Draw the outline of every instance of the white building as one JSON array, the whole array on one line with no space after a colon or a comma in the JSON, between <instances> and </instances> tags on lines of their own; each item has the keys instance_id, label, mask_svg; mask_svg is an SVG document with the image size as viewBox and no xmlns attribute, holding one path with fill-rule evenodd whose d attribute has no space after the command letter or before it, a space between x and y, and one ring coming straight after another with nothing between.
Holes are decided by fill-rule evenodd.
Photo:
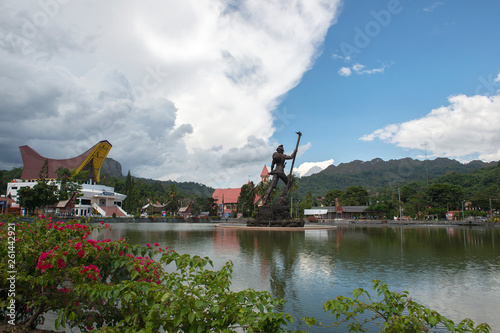
<instances>
[{"instance_id":1,"label":"white building","mask_svg":"<svg viewBox=\"0 0 500 333\"><path fill-rule=\"evenodd\" d=\"M87 182L82 185L82 189L78 196L73 197L74 203L70 200L58 203L55 207L50 207L48 213L61 214L71 214L75 216L94 216L98 215L123 217L128 215L122 208L122 203L127 195L116 193L112 187L97 184L100 178L100 170L103 162L111 148L111 144L105 140L98 143L82 154L76 157L68 159L49 159L42 156L28 146L21 146L20 149L23 160L23 171L20 179L15 179L8 183L7 190L7 196L13 199L18 208L18 191L24 187L28 187L32 188L37 184L41 170L46 167L46 178L49 184L59 185L56 181L57 177L56 173L57 169L61 167L78 172L83 171L87 172Z\"/></svg>"},{"instance_id":2,"label":"white building","mask_svg":"<svg viewBox=\"0 0 500 333\"><path fill-rule=\"evenodd\" d=\"M125 217L129 216L122 208L123 201L126 197L126 195L115 192L113 187L106 186L93 183L82 184L80 195L76 199L72 211L72 215L77 216L94 216L99 215L104 217L109 216ZM11 207L19 207L18 203L18 190L24 187L28 187L32 188L38 183L35 181L24 181L20 179L16 179L8 183L7 188L7 197L12 198L15 202ZM49 207L47 213L52 213L58 215L64 215L66 212L60 204L53 207ZM59 187L57 183L53 180L48 182Z\"/></svg>"}]
</instances>

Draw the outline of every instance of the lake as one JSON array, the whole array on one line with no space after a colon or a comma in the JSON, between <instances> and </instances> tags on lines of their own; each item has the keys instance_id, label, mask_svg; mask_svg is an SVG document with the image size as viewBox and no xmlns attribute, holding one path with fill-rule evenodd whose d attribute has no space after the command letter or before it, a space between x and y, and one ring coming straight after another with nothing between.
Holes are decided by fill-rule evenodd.
<instances>
[{"instance_id":1,"label":"lake","mask_svg":"<svg viewBox=\"0 0 500 333\"><path fill-rule=\"evenodd\" d=\"M217 269L230 259L234 264L232 290L250 289L270 291L273 296L287 300L282 310L294 316L294 323L288 329L304 329L310 332L342 332L346 329L308 328L300 318L307 316L314 316L324 323L331 323L329 315L323 312L322 303L339 295L352 297L352 290L361 286L375 297L372 280L379 279L393 291L399 292L406 290L414 300L457 322L468 317L476 323L487 322L495 333L500 331L500 228L424 226L360 226L351 224L339 225L337 230L275 231L242 230L218 227L214 224L194 223L112 223L113 230L101 233L98 237L116 239L122 237L134 244L158 243L178 252L210 257Z\"/></svg>"}]
</instances>

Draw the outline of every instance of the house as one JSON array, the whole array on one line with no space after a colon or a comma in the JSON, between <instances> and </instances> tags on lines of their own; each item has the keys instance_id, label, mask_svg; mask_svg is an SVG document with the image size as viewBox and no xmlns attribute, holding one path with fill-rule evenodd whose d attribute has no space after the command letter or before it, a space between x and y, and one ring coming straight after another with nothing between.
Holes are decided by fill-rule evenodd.
<instances>
[{"instance_id":1,"label":"house","mask_svg":"<svg viewBox=\"0 0 500 333\"><path fill-rule=\"evenodd\" d=\"M335 206L331 206L323 207L315 209L304 209L304 216L314 216L320 219L370 219L378 215L378 212L372 211L367 210L368 206L341 206L340 201L337 197L335 200Z\"/></svg>"}]
</instances>

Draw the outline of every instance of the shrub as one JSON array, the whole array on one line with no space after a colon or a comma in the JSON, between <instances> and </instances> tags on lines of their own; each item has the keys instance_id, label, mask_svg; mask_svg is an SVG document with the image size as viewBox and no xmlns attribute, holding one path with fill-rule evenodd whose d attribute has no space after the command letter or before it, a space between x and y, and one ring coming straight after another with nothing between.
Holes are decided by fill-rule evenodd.
<instances>
[{"instance_id":1,"label":"shrub","mask_svg":"<svg viewBox=\"0 0 500 333\"><path fill-rule=\"evenodd\" d=\"M314 216L310 216L308 219L309 222L315 223L317 222L317 218Z\"/></svg>"},{"instance_id":2,"label":"shrub","mask_svg":"<svg viewBox=\"0 0 500 333\"><path fill-rule=\"evenodd\" d=\"M408 292L397 293L389 290L386 284L382 284L380 280L373 280L374 288L377 292L378 296L384 298L379 302L372 301L368 292L361 288L353 290L353 298L338 296L336 299L328 301L322 306L326 313L329 311L336 320L330 327L334 327L344 323L348 323L349 332L367 332L366 324L373 322L381 328L381 332L429 332L431 328L439 327L447 329L451 332L490 332L489 324L483 323L476 326L472 320L466 318L457 324L436 312L425 307L414 301L408 296ZM323 327L327 327L314 318L305 317L304 319L309 327L314 325ZM368 316L361 320L356 317L360 314L364 314L366 312L374 313L372 317Z\"/></svg>"},{"instance_id":3,"label":"shrub","mask_svg":"<svg viewBox=\"0 0 500 333\"><path fill-rule=\"evenodd\" d=\"M33 327L43 322L44 312L53 311L57 312L56 329L67 326L99 332L154 332L161 330L170 332L233 331L239 327L256 332L282 332L281 326L292 320L291 315L274 312L275 307L282 304L282 300L273 299L268 292L260 292L249 289L235 293L229 289L232 273L232 263L228 262L218 272L208 269L212 264L209 258L185 255L160 247L158 243L141 246L128 244L125 240L96 240L88 238L96 232L111 227L106 224L95 226L75 221L65 223L42 218L27 224L12 219L6 224L0 224L0 239L2 244L12 241L12 247L1 246L0 255L5 259L10 253L15 253L15 259L0 261L0 316L26 327ZM8 293L9 288L8 273L15 271L15 295ZM176 271L167 274L165 267L172 262ZM15 300L14 319L8 306Z\"/></svg>"}]
</instances>

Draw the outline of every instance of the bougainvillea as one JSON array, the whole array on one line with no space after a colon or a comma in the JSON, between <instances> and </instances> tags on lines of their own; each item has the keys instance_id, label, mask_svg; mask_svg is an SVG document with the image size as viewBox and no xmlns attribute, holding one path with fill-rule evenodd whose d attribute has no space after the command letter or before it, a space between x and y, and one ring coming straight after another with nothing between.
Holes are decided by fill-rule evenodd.
<instances>
[{"instance_id":1,"label":"bougainvillea","mask_svg":"<svg viewBox=\"0 0 500 333\"><path fill-rule=\"evenodd\" d=\"M43 217L30 222L12 221L0 224L0 242L12 238L15 257L10 263L15 265L8 267L8 261L0 261L0 317L7 318L12 315L8 308L8 304L15 304L15 323L20 326L33 327L42 322L45 314L51 310L57 314L56 327L77 327L83 331L120 332L147 332L166 331L170 332L231 331L242 327L246 330L268 332L282 331L281 326L292 320L289 315L274 312L275 307L283 302L273 299L268 292L257 292L250 289L235 293L229 289L233 266L229 261L220 271L213 271L206 268L212 265L210 259L179 254L157 243L141 246L128 244L126 240L96 239L100 231L112 228L105 223L94 225L76 221L62 222ZM8 288L7 273L15 271L15 294L5 293ZM164 268L174 262L176 269L168 274ZM0 249L1 257L7 257L9 249L5 246Z\"/></svg>"}]
</instances>

